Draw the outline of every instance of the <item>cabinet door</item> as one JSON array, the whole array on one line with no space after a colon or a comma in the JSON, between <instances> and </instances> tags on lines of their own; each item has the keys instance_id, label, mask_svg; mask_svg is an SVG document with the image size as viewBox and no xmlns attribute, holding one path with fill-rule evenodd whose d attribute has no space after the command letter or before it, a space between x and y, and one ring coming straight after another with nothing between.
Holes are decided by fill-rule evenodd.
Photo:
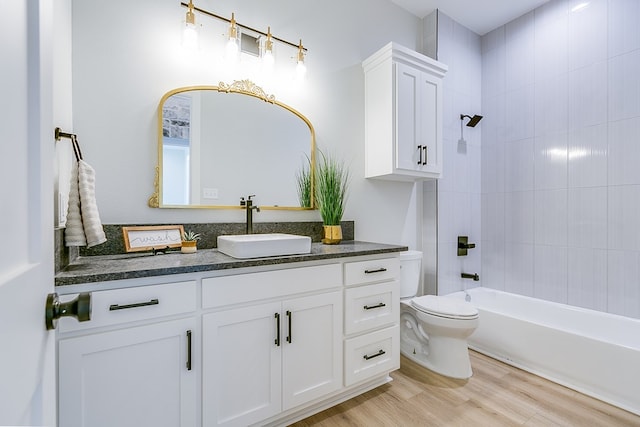
<instances>
[{"instance_id":1,"label":"cabinet door","mask_svg":"<svg viewBox=\"0 0 640 427\"><path fill-rule=\"evenodd\" d=\"M420 105L421 101L419 92L422 78L420 71L401 63L395 63L395 98L396 109L395 113L396 125L396 168L409 171L420 170L423 152L421 144L420 123Z\"/></svg>"},{"instance_id":2,"label":"cabinet door","mask_svg":"<svg viewBox=\"0 0 640 427\"><path fill-rule=\"evenodd\" d=\"M184 319L59 340L59 370L58 375L59 397L59 425L67 427L136 427L143 426L190 427L196 424L196 370L186 368L190 357L188 332L195 329L195 319Z\"/></svg>"},{"instance_id":3,"label":"cabinet door","mask_svg":"<svg viewBox=\"0 0 640 427\"><path fill-rule=\"evenodd\" d=\"M442 123L442 119L439 115L442 110L441 88L442 80L426 72L421 72L418 84L418 94L420 110L418 118L419 128L419 140L418 145L423 146L422 163L419 167L419 171L426 173L439 174L442 172L442 161L441 142Z\"/></svg>"},{"instance_id":4,"label":"cabinet door","mask_svg":"<svg viewBox=\"0 0 640 427\"><path fill-rule=\"evenodd\" d=\"M230 310L203 315L203 426L231 425L244 426L260 421L281 412L281 351L284 331L279 327L281 303L277 302ZM282 332L278 341L278 330Z\"/></svg>"},{"instance_id":5,"label":"cabinet door","mask_svg":"<svg viewBox=\"0 0 640 427\"><path fill-rule=\"evenodd\" d=\"M442 165L442 156L440 143L441 120L439 116L441 109L440 89L441 79L430 74L401 63L396 63L396 163L396 167L400 170L422 172L425 177L440 173Z\"/></svg>"},{"instance_id":6,"label":"cabinet door","mask_svg":"<svg viewBox=\"0 0 640 427\"><path fill-rule=\"evenodd\" d=\"M285 336L283 346L283 411L325 395L342 387L342 291L328 293L284 301L283 304L283 315Z\"/></svg>"}]
</instances>

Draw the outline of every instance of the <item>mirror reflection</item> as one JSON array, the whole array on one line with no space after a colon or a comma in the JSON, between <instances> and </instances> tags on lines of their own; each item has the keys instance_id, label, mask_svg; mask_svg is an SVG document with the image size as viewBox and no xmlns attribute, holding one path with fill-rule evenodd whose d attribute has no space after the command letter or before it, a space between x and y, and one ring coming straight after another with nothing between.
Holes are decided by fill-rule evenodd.
<instances>
[{"instance_id":1,"label":"mirror reflection","mask_svg":"<svg viewBox=\"0 0 640 427\"><path fill-rule=\"evenodd\" d=\"M156 181L156 192L148 202L153 207L190 207L237 208L241 197L255 193L256 204L265 209L305 209L313 208L308 201L300 201L297 178L303 169L309 172L313 170L315 137L311 123L297 111L267 95L258 87L246 80L229 85L183 88L169 92L162 99L159 109L159 162Z\"/></svg>"}]
</instances>

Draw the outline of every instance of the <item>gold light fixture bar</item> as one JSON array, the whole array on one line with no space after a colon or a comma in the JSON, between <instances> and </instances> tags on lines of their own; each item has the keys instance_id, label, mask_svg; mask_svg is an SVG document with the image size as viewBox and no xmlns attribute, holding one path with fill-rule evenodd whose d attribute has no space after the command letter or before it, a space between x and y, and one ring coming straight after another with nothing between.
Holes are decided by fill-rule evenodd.
<instances>
[{"instance_id":1,"label":"gold light fixture bar","mask_svg":"<svg viewBox=\"0 0 640 427\"><path fill-rule=\"evenodd\" d=\"M290 46L296 49L299 49L299 45L280 38L276 37L272 35L248 26L240 24L240 23L234 20L237 26L251 31L257 33L266 37L266 36L270 35L272 39L282 43ZM200 8L193 5L193 10L203 14L226 22L231 24L231 20L216 14ZM181 6L189 8L189 4L187 3L181 2ZM302 47L303 52L307 52L307 47Z\"/></svg>"}]
</instances>

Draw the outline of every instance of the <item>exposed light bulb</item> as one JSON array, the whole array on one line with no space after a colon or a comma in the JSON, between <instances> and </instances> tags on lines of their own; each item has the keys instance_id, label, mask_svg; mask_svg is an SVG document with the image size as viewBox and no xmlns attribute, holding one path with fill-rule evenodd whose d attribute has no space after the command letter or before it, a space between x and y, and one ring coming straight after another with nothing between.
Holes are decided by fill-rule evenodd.
<instances>
[{"instance_id":1,"label":"exposed light bulb","mask_svg":"<svg viewBox=\"0 0 640 427\"><path fill-rule=\"evenodd\" d=\"M300 40L298 48L297 58L296 73L296 79L301 80L305 77L307 69L306 68L304 54L304 48L302 44L302 40Z\"/></svg>"},{"instance_id":2,"label":"exposed light bulb","mask_svg":"<svg viewBox=\"0 0 640 427\"><path fill-rule=\"evenodd\" d=\"M182 45L185 49L190 50L195 50L199 47L198 44L198 33L195 21L195 15L193 12L194 7L192 1L190 0L188 5L188 9L185 20L185 25L183 30L182 41Z\"/></svg>"},{"instance_id":3,"label":"exposed light bulb","mask_svg":"<svg viewBox=\"0 0 640 427\"><path fill-rule=\"evenodd\" d=\"M273 68L274 62L273 49L273 45L272 36L270 31L270 27L268 27L267 37L264 44L264 48L262 56L262 60L265 67L269 70Z\"/></svg>"},{"instance_id":4,"label":"exposed light bulb","mask_svg":"<svg viewBox=\"0 0 640 427\"><path fill-rule=\"evenodd\" d=\"M228 40L226 44L225 51L225 56L227 60L236 61L238 56L239 49L238 42L238 35L236 23L234 13L232 13L229 30L228 36Z\"/></svg>"}]
</instances>

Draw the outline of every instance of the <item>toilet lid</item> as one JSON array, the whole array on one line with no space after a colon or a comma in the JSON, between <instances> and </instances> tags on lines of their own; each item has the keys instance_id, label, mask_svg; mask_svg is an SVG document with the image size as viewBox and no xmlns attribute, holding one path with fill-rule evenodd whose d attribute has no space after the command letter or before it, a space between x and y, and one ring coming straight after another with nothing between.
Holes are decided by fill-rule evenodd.
<instances>
[{"instance_id":1,"label":"toilet lid","mask_svg":"<svg viewBox=\"0 0 640 427\"><path fill-rule=\"evenodd\" d=\"M457 319L472 319L478 317L478 311L473 305L465 301L461 301L456 299L432 295L427 295L414 298L411 301L413 307L423 312L442 317Z\"/></svg>"}]
</instances>

